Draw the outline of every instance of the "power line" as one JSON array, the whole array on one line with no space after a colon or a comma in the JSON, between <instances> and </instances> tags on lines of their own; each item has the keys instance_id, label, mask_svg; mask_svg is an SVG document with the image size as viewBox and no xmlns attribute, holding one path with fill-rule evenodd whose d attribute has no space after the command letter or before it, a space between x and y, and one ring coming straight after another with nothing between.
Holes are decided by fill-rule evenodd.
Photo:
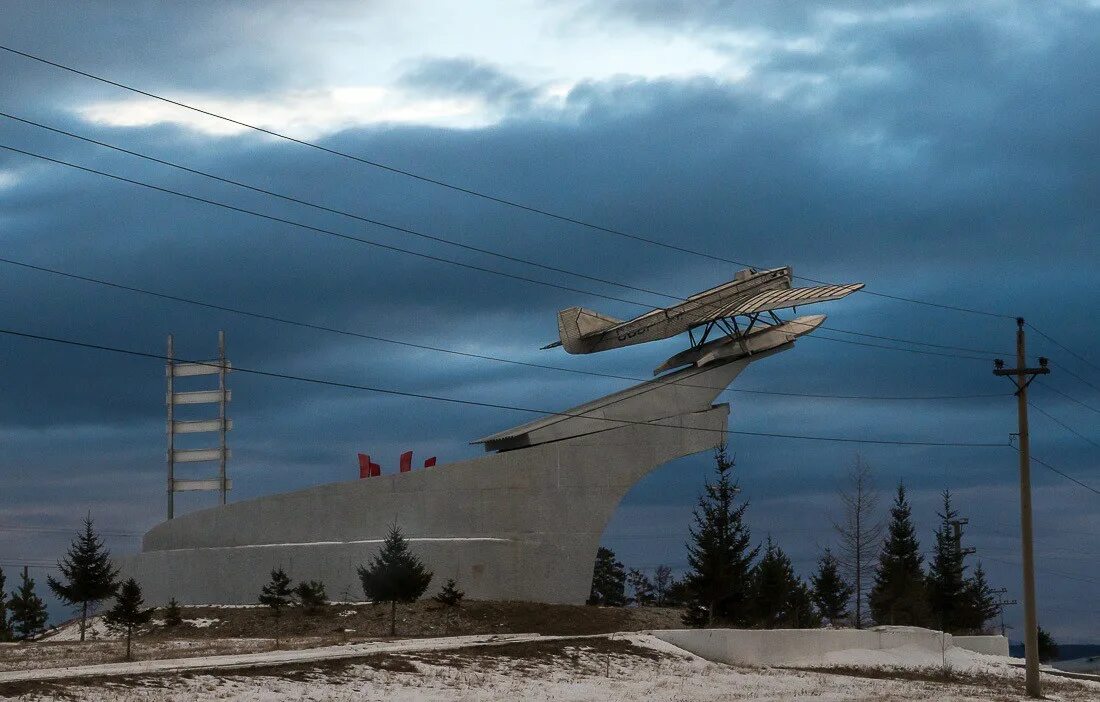
<instances>
[{"instance_id":1,"label":"power line","mask_svg":"<svg viewBox=\"0 0 1100 702\"><path fill-rule=\"evenodd\" d=\"M633 305L651 310L653 305L531 278L410 250L268 214L134 179L114 174L10 146L0 144L0 148L56 164L167 194L245 214L305 229L309 231L434 261L517 280ZM977 360L987 360L981 357L952 354L915 349L906 349L818 336L831 341L928 355ZM921 344L946 348L964 348L939 345L918 341L825 327L831 331L894 341L901 343ZM395 227L403 231L414 231Z\"/></svg>"},{"instance_id":2,"label":"power line","mask_svg":"<svg viewBox=\"0 0 1100 702\"><path fill-rule=\"evenodd\" d=\"M0 148L17 153L152 190L198 202L308 230L317 233L421 258L517 280L648 308L652 306L643 303L549 282L406 249L276 216L263 213L222 202L140 181L13 147L0 144Z\"/></svg>"},{"instance_id":3,"label":"power line","mask_svg":"<svg viewBox=\"0 0 1100 702\"><path fill-rule=\"evenodd\" d=\"M186 166L175 162L145 154L113 144L0 111L0 116L65 136L223 183L312 208L443 244L554 272L682 302L688 299L680 295L648 289L522 258L428 234L347 211L320 204ZM844 334L943 349L999 355L1006 355L1002 352L940 344L842 329L823 325L822 328ZM631 303L647 308L651 306L640 303Z\"/></svg>"},{"instance_id":4,"label":"power line","mask_svg":"<svg viewBox=\"0 0 1100 702\"><path fill-rule=\"evenodd\" d=\"M1100 414L1100 410L1046 383L1036 381L1036 383L1068 400L1077 404L1089 410Z\"/></svg>"},{"instance_id":5,"label":"power line","mask_svg":"<svg viewBox=\"0 0 1100 702\"><path fill-rule=\"evenodd\" d=\"M1056 366L1060 372L1064 372L1096 391L1100 391L1100 386L1095 385L1086 379L1060 364Z\"/></svg>"},{"instance_id":6,"label":"power line","mask_svg":"<svg viewBox=\"0 0 1100 702\"><path fill-rule=\"evenodd\" d=\"M422 175L409 170L357 156L255 125L159 95L113 80L0 44L0 48L10 53L169 104L323 152L396 174L479 198L597 231L688 254L745 267L754 267L746 263L593 223L549 210L490 194L443 180ZM955 311L999 318L1014 318L1009 315L876 292L865 288L863 292L874 296ZM797 276L803 280L823 284L825 282L804 276Z\"/></svg>"},{"instance_id":7,"label":"power line","mask_svg":"<svg viewBox=\"0 0 1100 702\"><path fill-rule=\"evenodd\" d=\"M139 158L213 180L322 211L343 216L366 223L443 244L562 274L571 275L591 281L676 300L683 301L683 297L594 276L462 243L422 232L313 202L193 168L111 144L0 111L0 116Z\"/></svg>"},{"instance_id":8,"label":"power line","mask_svg":"<svg viewBox=\"0 0 1100 702\"><path fill-rule=\"evenodd\" d=\"M1028 405L1060 426L1064 429L1080 438L1095 447L1100 449L1100 443L1094 441L1076 430L1070 426L1031 402L1028 402Z\"/></svg>"},{"instance_id":9,"label":"power line","mask_svg":"<svg viewBox=\"0 0 1100 702\"><path fill-rule=\"evenodd\" d=\"M1030 459L1033 463L1037 463L1047 468L1053 472L1096 494L1100 494L1100 490L1089 485L1066 473L1046 462L1032 455ZM1010 446L1019 452L1019 448L1012 444Z\"/></svg>"},{"instance_id":10,"label":"power line","mask_svg":"<svg viewBox=\"0 0 1100 702\"><path fill-rule=\"evenodd\" d=\"M157 298L297 327L332 333L357 338L464 357L561 372L637 382L647 380L639 377L568 368L511 359L398 340L381 336L368 334L212 303L146 289L27 263L8 258L0 257L0 262L17 267ZM1005 393L964 395L908 396L837 395L714 387L724 391L751 394L814 398L819 399L868 400L944 400L1004 397ZM711 387L678 382L686 387Z\"/></svg>"},{"instance_id":11,"label":"power line","mask_svg":"<svg viewBox=\"0 0 1100 702\"><path fill-rule=\"evenodd\" d=\"M1045 333L1028 322L1027 326L1055 345L1078 359L1087 365L1095 369L1100 370L1100 366L1073 351L1049 335Z\"/></svg>"},{"instance_id":12,"label":"power line","mask_svg":"<svg viewBox=\"0 0 1100 702\"><path fill-rule=\"evenodd\" d=\"M624 424L673 428L724 434L846 443L856 443L913 446L965 448L997 448L1007 446L1007 443L928 441L872 439L799 435L722 429L688 428L659 423L661 420L641 421L609 418L517 406L418 393L387 388L383 388L234 366L234 372L340 388L366 391L380 394L429 400L464 405L524 412L534 414L593 419L617 425ZM170 360L163 355L24 332L0 328L0 333L16 337L163 361ZM197 360L185 362L212 366L217 365L206 361Z\"/></svg>"},{"instance_id":13,"label":"power line","mask_svg":"<svg viewBox=\"0 0 1100 702\"><path fill-rule=\"evenodd\" d=\"M1096 494L1100 494L1100 490L1089 485L1067 474L1048 463L1036 457L1031 456L1031 461L1041 465L1073 482L1082 487Z\"/></svg>"}]
</instances>

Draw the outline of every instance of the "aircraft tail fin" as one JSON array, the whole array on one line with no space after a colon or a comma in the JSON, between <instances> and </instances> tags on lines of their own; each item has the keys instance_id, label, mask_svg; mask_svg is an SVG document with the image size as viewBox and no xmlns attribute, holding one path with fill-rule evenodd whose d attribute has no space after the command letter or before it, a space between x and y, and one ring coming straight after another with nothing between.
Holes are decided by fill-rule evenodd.
<instances>
[{"instance_id":1,"label":"aircraft tail fin","mask_svg":"<svg viewBox=\"0 0 1100 702\"><path fill-rule=\"evenodd\" d=\"M587 344L583 343L584 338L598 333L618 324L622 321L613 317L580 307L573 307L559 311L558 320L560 343L569 353L586 353Z\"/></svg>"}]
</instances>

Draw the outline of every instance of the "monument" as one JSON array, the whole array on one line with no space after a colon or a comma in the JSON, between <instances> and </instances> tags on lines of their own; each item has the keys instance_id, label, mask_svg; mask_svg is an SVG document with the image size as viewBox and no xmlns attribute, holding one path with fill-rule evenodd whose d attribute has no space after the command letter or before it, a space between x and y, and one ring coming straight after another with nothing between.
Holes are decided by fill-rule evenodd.
<instances>
[{"instance_id":1,"label":"monument","mask_svg":"<svg viewBox=\"0 0 1100 702\"><path fill-rule=\"evenodd\" d=\"M224 505L183 515L157 525L144 535L141 553L122 560L124 574L139 579L151 604L162 604L173 597L183 604L252 603L272 568L283 567L294 580L322 580L332 598L361 597L356 568L375 554L392 523L398 524L416 552L441 581L453 577L470 598L582 604L589 595L594 559L603 531L623 496L644 476L670 460L718 447L727 437L728 404L713 404L718 395L750 364L792 348L796 338L817 328L825 318L819 315L782 322L773 311L843 297L862 285L792 288L790 268L741 272L731 282L694 296L679 305L624 322L576 307L559 313L560 342L570 353L594 352L689 332L692 346L661 364L655 373L681 368L592 401L479 439L488 455L435 467L313 487ZM716 328L722 336L707 341Z\"/></svg>"}]
</instances>

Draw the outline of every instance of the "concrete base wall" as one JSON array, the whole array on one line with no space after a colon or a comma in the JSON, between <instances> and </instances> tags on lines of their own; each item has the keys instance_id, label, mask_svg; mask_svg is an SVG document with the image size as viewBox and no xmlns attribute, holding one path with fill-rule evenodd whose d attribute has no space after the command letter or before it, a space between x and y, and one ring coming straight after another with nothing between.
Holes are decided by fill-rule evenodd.
<instances>
[{"instance_id":1,"label":"concrete base wall","mask_svg":"<svg viewBox=\"0 0 1100 702\"><path fill-rule=\"evenodd\" d=\"M952 640L955 646L980 653L1008 657L1009 655L1009 642L1007 637L999 635L981 636L958 636L953 636Z\"/></svg>"},{"instance_id":2,"label":"concrete base wall","mask_svg":"<svg viewBox=\"0 0 1100 702\"><path fill-rule=\"evenodd\" d=\"M309 488L195 512L158 525L145 535L142 553L120 560L124 577L133 576L142 584L148 603L158 605L174 597L183 604L254 603L273 567L283 567L293 580L321 579L331 598L363 598L356 570L376 553L391 524L396 522L436 577L427 594L433 594L446 578L453 577L470 598L583 603L589 595L593 565L600 538L621 499L641 477L672 459L714 448L724 437L729 407L721 405L662 420L663 426L631 424L576 437L433 468Z\"/></svg>"},{"instance_id":3,"label":"concrete base wall","mask_svg":"<svg viewBox=\"0 0 1100 702\"><path fill-rule=\"evenodd\" d=\"M913 627L884 627L865 630L846 629L756 630L722 629L696 629L653 631L654 636L708 660L729 664L759 666L797 665L833 652L853 649L880 650L913 645L938 653L944 645L997 655L1008 656L1008 640L1002 636L954 636L935 631Z\"/></svg>"}]
</instances>

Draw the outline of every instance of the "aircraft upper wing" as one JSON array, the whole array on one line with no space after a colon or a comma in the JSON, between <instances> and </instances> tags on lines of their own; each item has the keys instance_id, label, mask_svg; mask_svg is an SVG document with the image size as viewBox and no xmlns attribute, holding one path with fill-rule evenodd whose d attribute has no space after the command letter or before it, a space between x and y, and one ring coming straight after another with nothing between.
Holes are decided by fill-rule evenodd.
<instances>
[{"instance_id":1,"label":"aircraft upper wing","mask_svg":"<svg viewBox=\"0 0 1100 702\"><path fill-rule=\"evenodd\" d=\"M793 288L765 291L737 301L724 307L716 317L726 317L741 314L751 314L759 312L793 307L840 299L864 287L863 282L838 285L825 285L801 288Z\"/></svg>"}]
</instances>

